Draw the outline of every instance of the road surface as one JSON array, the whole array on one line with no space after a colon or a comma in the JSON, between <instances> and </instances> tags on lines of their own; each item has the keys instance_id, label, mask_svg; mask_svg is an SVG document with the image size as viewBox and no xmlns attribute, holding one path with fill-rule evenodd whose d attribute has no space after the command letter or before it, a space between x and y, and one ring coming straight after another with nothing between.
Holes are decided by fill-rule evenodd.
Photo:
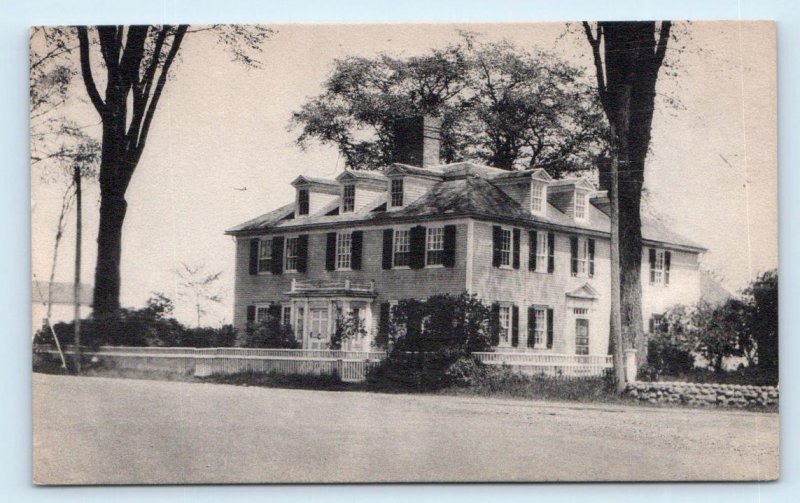
<instances>
[{"instance_id":1,"label":"road surface","mask_svg":"<svg viewBox=\"0 0 800 503\"><path fill-rule=\"evenodd\" d=\"M33 374L34 450L34 482L45 484L214 483L263 482L504 481L709 480L773 480L778 474L778 415L773 413L565 403L445 396L318 391L248 387L213 384Z\"/></svg>"}]
</instances>

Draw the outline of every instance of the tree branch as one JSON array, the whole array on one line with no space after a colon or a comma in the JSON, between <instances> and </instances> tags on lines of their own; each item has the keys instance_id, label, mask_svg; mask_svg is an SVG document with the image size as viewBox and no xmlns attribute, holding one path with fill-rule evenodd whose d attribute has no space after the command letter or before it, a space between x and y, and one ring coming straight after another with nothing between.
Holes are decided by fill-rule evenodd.
<instances>
[{"instance_id":1,"label":"tree branch","mask_svg":"<svg viewBox=\"0 0 800 503\"><path fill-rule=\"evenodd\" d=\"M609 113L609 106L607 98L606 88L603 64L602 58L600 52L600 46L602 35L602 26L598 21L597 36L594 38L590 24L584 21L582 24L586 35L592 49L592 53L596 72L598 91L601 103L607 114Z\"/></svg>"},{"instance_id":2,"label":"tree branch","mask_svg":"<svg viewBox=\"0 0 800 503\"><path fill-rule=\"evenodd\" d=\"M158 81L149 104L142 126L138 142L136 146L136 153L137 159L144 148L154 114L167 79L168 73L180 47L183 38L188 28L188 25L180 25L177 29L172 42L169 52L161 70Z\"/></svg>"},{"instance_id":3,"label":"tree branch","mask_svg":"<svg viewBox=\"0 0 800 503\"><path fill-rule=\"evenodd\" d=\"M133 115L127 136L127 142L130 148L135 147L138 142L138 138L142 122L146 109L147 101L150 95L156 72L161 56L161 52L167 35L171 29L171 26L166 25L161 28L156 39L150 62L141 80L137 80L133 85L134 89Z\"/></svg>"},{"instance_id":4,"label":"tree branch","mask_svg":"<svg viewBox=\"0 0 800 503\"><path fill-rule=\"evenodd\" d=\"M654 58L654 62L656 71L662 64L666 53L671 27L671 21L662 21L656 51Z\"/></svg>"},{"instance_id":5,"label":"tree branch","mask_svg":"<svg viewBox=\"0 0 800 503\"><path fill-rule=\"evenodd\" d=\"M106 112L106 106L99 94L92 75L90 60L88 35L85 25L77 27L79 39L81 69L82 75L87 92L94 106L101 117L104 117Z\"/></svg>"}]
</instances>

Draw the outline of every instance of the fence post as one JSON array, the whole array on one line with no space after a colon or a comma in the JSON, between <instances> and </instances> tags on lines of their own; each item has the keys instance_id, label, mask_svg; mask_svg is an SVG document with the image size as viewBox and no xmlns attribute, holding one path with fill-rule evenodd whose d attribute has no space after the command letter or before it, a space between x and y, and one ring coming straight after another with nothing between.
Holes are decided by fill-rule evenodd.
<instances>
[{"instance_id":1,"label":"fence post","mask_svg":"<svg viewBox=\"0 0 800 503\"><path fill-rule=\"evenodd\" d=\"M630 348L625 350L624 359L625 376L626 382L630 383L636 381L637 374L636 357L636 349Z\"/></svg>"},{"instance_id":2,"label":"fence post","mask_svg":"<svg viewBox=\"0 0 800 503\"><path fill-rule=\"evenodd\" d=\"M344 359L340 358L336 360L336 367L335 371L337 374L340 381L343 381L344 376L343 375L343 360Z\"/></svg>"}]
</instances>

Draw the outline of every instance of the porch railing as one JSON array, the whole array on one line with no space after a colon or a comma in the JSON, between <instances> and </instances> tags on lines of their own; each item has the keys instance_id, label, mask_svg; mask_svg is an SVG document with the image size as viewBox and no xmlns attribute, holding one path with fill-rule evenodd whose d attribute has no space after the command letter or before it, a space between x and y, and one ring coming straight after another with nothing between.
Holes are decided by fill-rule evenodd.
<instances>
[{"instance_id":1,"label":"porch railing","mask_svg":"<svg viewBox=\"0 0 800 503\"><path fill-rule=\"evenodd\" d=\"M358 282L347 279L344 280L316 281L307 280L303 281L293 278L290 292L295 293L309 291L315 291L319 292L344 290L371 293L375 290L374 281L366 282Z\"/></svg>"}]
</instances>

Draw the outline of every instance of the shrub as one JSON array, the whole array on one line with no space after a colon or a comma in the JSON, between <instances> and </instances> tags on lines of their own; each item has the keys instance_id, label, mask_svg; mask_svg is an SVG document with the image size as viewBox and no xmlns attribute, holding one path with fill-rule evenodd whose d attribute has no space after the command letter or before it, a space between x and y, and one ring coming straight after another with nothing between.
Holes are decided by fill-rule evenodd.
<instances>
[{"instance_id":1,"label":"shrub","mask_svg":"<svg viewBox=\"0 0 800 503\"><path fill-rule=\"evenodd\" d=\"M758 367L763 369L773 371L777 381L778 361L778 278L776 269L762 274L743 292L747 298L749 307L747 319L748 329L753 338L756 349Z\"/></svg>"},{"instance_id":2,"label":"shrub","mask_svg":"<svg viewBox=\"0 0 800 503\"><path fill-rule=\"evenodd\" d=\"M283 325L277 317L269 316L258 325L247 330L241 345L248 348L268 348L297 349L301 347L301 343L296 339L293 328L289 325Z\"/></svg>"},{"instance_id":3,"label":"shrub","mask_svg":"<svg viewBox=\"0 0 800 503\"><path fill-rule=\"evenodd\" d=\"M446 295L435 295L424 301L409 299L402 300L393 308L391 321L387 327L390 350L388 356L367 375L371 386L384 389L434 390L453 385L464 385L470 381L472 373L481 367L469 357L473 352L489 350L491 345L491 310L475 296L464 293L458 296Z\"/></svg>"},{"instance_id":4,"label":"shrub","mask_svg":"<svg viewBox=\"0 0 800 503\"><path fill-rule=\"evenodd\" d=\"M95 349L103 345L130 346L201 347L218 347L233 346L237 337L231 324L218 328L206 327L188 328L169 316L172 312L172 302L161 294L157 294L148 300L147 305L140 309L120 309L116 314L99 317L92 317L81 320L81 345L90 349ZM74 344L74 322L63 322L54 324L53 328L62 345ZM37 331L34 342L38 344L54 344L53 338L48 328Z\"/></svg>"},{"instance_id":5,"label":"shrub","mask_svg":"<svg viewBox=\"0 0 800 503\"><path fill-rule=\"evenodd\" d=\"M344 342L364 337L368 332L365 322L359 316L338 314L335 329L330 339L329 348L333 350L340 350Z\"/></svg>"}]
</instances>

